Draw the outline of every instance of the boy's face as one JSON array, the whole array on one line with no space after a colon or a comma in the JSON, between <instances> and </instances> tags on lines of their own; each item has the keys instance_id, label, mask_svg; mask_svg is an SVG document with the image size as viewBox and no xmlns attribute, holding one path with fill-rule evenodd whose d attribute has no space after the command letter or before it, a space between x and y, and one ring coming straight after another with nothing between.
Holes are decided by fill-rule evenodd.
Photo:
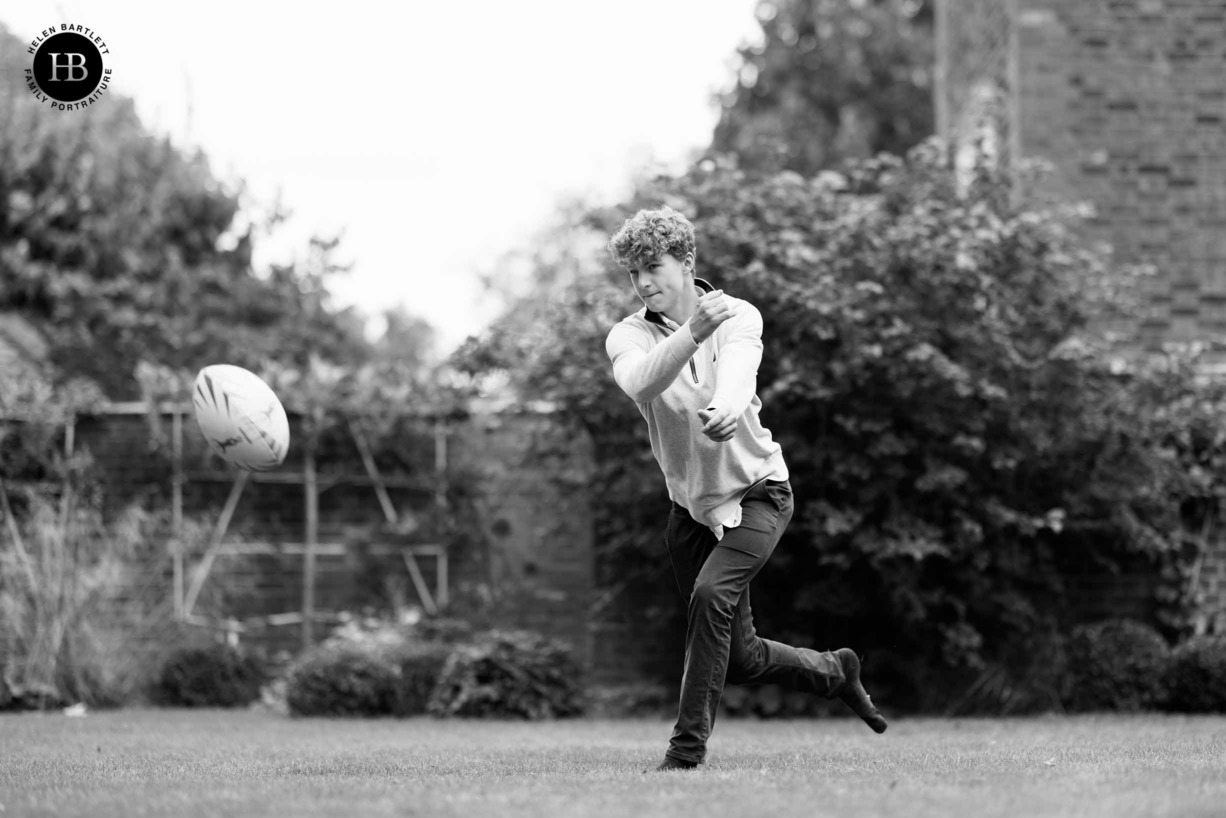
<instances>
[{"instance_id":1,"label":"boy's face","mask_svg":"<svg viewBox=\"0 0 1226 818\"><path fill-rule=\"evenodd\" d=\"M692 274L692 256L687 255L684 261L680 261L665 252L654 259L645 259L629 269L630 278L637 295L641 298L649 310L660 313L670 314L675 313L680 299L684 293L692 289L694 285Z\"/></svg>"}]
</instances>

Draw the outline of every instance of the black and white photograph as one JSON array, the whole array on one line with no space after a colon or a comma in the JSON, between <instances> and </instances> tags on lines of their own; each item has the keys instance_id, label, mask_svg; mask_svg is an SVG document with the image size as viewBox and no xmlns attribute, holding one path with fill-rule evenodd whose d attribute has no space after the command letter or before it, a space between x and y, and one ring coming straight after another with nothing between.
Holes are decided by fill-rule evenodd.
<instances>
[{"instance_id":1,"label":"black and white photograph","mask_svg":"<svg viewBox=\"0 0 1226 818\"><path fill-rule=\"evenodd\" d=\"M853 815L862 818L1218 818L1226 813L1226 0L682 0L342 3L33 0L0 5L0 817L417 816L424 818L662 818Z\"/></svg>"}]
</instances>

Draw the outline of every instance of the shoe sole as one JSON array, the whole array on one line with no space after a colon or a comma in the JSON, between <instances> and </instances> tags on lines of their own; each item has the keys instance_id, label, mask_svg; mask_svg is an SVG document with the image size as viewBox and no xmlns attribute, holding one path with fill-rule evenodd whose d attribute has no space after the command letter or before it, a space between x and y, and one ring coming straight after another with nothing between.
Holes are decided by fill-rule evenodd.
<instances>
[{"instance_id":1,"label":"shoe sole","mask_svg":"<svg viewBox=\"0 0 1226 818\"><path fill-rule=\"evenodd\" d=\"M873 705L869 696L860 681L860 660L852 650L845 648L836 652L844 669L845 677L844 689L838 694L838 698L842 701L866 723L875 733L882 734L887 730L888 724L877 708Z\"/></svg>"}]
</instances>

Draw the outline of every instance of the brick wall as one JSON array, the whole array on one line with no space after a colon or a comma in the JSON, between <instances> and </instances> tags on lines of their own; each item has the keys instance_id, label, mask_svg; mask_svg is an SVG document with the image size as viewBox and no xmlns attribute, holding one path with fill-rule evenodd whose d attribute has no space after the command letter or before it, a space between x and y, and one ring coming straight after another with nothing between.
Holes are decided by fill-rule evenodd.
<instances>
[{"instance_id":1,"label":"brick wall","mask_svg":"<svg viewBox=\"0 0 1226 818\"><path fill-rule=\"evenodd\" d=\"M477 513L490 546L484 579L495 611L507 622L560 637L571 643L586 662L592 657L589 623L594 594L593 525L588 496L592 479L592 446L585 432L559 423L548 415L521 414L474 417L455 438L449 454L456 474L474 482Z\"/></svg>"},{"instance_id":2,"label":"brick wall","mask_svg":"<svg viewBox=\"0 0 1226 818\"><path fill-rule=\"evenodd\" d=\"M1152 264L1156 271L1147 293L1150 314L1137 329L1137 339L1147 347L1169 340L1223 340L1226 336L1226 0L1018 0L1021 140L1022 154L1049 159L1058 170L1049 190L1063 198L1093 202L1097 211L1088 238L1110 245L1117 262ZM1205 560L1200 573L1207 611L1226 611L1226 542L1219 542ZM1118 599L1116 608L1133 610L1137 600ZM1128 586L1138 600L1146 589Z\"/></svg>"},{"instance_id":3,"label":"brick wall","mask_svg":"<svg viewBox=\"0 0 1226 818\"><path fill-rule=\"evenodd\" d=\"M1110 243L1119 261L1154 263L1158 272L1149 295L1154 314L1140 327L1144 342L1202 339L1226 334L1226 0L1021 0L1019 7L1021 144L1024 154L1052 160L1060 172L1053 184L1061 193L1095 203L1094 237Z\"/></svg>"}]
</instances>

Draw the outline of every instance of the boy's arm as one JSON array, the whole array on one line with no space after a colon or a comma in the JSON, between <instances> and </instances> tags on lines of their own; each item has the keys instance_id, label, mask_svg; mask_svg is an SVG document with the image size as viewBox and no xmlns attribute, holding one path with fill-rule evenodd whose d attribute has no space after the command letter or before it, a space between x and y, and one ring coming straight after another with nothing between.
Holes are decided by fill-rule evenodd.
<instances>
[{"instance_id":1,"label":"boy's arm","mask_svg":"<svg viewBox=\"0 0 1226 818\"><path fill-rule=\"evenodd\" d=\"M612 362L614 379L627 395L638 403L647 403L662 394L673 382L698 349L688 326L684 326L653 347L645 331L625 324L618 324L610 332L606 340L606 351Z\"/></svg>"},{"instance_id":2,"label":"boy's arm","mask_svg":"<svg viewBox=\"0 0 1226 818\"><path fill-rule=\"evenodd\" d=\"M748 407L756 391L756 378L763 352L762 335L763 323L760 311L749 302L743 302L734 317L725 323L723 340L718 349L718 359L716 363L716 385L710 405L728 417L739 417Z\"/></svg>"}]
</instances>

